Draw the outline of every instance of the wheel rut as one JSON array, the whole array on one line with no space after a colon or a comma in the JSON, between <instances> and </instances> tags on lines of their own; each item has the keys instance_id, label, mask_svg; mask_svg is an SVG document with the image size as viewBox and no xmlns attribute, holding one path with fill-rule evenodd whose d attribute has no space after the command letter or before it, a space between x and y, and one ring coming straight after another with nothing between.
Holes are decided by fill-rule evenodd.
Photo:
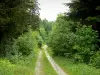
<instances>
[{"instance_id":1,"label":"wheel rut","mask_svg":"<svg viewBox=\"0 0 100 75\"><path fill-rule=\"evenodd\" d=\"M42 64L43 60L42 62L43 59L42 54L43 54L42 50L40 50L36 64L35 71L35 75L44 75L43 72L43 62Z\"/></svg>"},{"instance_id":2,"label":"wheel rut","mask_svg":"<svg viewBox=\"0 0 100 75\"><path fill-rule=\"evenodd\" d=\"M48 53L46 49L47 49L47 46L46 45L43 47L47 58L56 72L57 72L58 75L68 75L68 74L64 72L62 68L56 63Z\"/></svg>"}]
</instances>

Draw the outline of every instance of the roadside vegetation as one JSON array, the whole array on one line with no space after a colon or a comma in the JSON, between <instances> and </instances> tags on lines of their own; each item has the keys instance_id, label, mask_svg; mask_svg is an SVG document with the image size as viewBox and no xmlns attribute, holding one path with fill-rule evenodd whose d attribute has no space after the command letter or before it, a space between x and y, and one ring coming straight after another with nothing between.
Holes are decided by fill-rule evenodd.
<instances>
[{"instance_id":1,"label":"roadside vegetation","mask_svg":"<svg viewBox=\"0 0 100 75\"><path fill-rule=\"evenodd\" d=\"M70 75L100 75L100 69L98 69L92 66L87 65L83 63L75 63L71 60L63 57L54 57L54 59L60 67L62 67L63 70Z\"/></svg>"},{"instance_id":2,"label":"roadside vegetation","mask_svg":"<svg viewBox=\"0 0 100 75\"><path fill-rule=\"evenodd\" d=\"M35 38L33 35L37 35L37 32L30 32L32 31L28 32L28 33L24 35L19 37L19 38L15 40L15 42L13 46L13 50L15 51L16 54L11 56L12 55L7 56L9 57L4 59L2 58L1 57L0 64L0 75L14 75L12 74L17 75L34 75L35 68L36 62L38 55L37 57L39 49ZM20 54L17 54L17 51L20 50ZM15 48L17 50L14 50ZM34 41L34 46L33 44Z\"/></svg>"},{"instance_id":3,"label":"roadside vegetation","mask_svg":"<svg viewBox=\"0 0 100 75\"><path fill-rule=\"evenodd\" d=\"M38 9L39 11L38 4L37 0L5 0L1 0L0 3L0 75L33 75L34 73L37 56L38 50L38 41L41 39L36 39L40 37L39 32L39 24L40 20L39 15Z\"/></svg>"},{"instance_id":4,"label":"roadside vegetation","mask_svg":"<svg viewBox=\"0 0 100 75\"><path fill-rule=\"evenodd\" d=\"M53 57L54 57L58 64L60 64L63 68L64 66L64 70L73 75L98 75L100 74L99 70L100 72L100 31L99 27L100 21L99 22L100 18L99 13L100 9L99 7L100 3L100 2L92 0L91 1L89 0L86 1L82 0L72 0L71 3L65 3L66 6L69 6L70 10L68 13L63 13L59 14L55 22L53 23L51 31L49 32L48 39L47 43L48 45L51 49ZM95 5L92 4L95 3ZM86 11L88 12L83 12ZM96 14L97 12L98 14Z\"/></svg>"},{"instance_id":5,"label":"roadside vegetation","mask_svg":"<svg viewBox=\"0 0 100 75\"><path fill-rule=\"evenodd\" d=\"M67 14L66 16L66 13L60 14L58 16L55 22L54 24L53 22L52 29L49 34L48 45L51 49L53 53L54 56L60 56L70 59L72 59L74 63L75 62L82 63L93 66L97 68L100 68L100 51L99 47L100 47L99 45L100 41L100 35L99 35L100 33L98 27L99 23L100 23L98 18L99 16L100 15L96 14L95 13L99 12L99 8L97 7L99 7L98 3L100 3L100 2L92 0L91 1L77 0L73 1L73 0L72 1L71 3L65 3L65 5L69 6L70 10ZM92 6L94 8L90 8L88 5L89 2L91 7ZM91 12L91 15L89 12L95 9L95 11ZM95 5L91 4L94 2L95 2ZM82 12L84 11L89 11L87 12ZM89 10L86 9L88 8ZM84 10L81 10L82 9ZM94 17L93 15L94 14Z\"/></svg>"},{"instance_id":6,"label":"roadside vegetation","mask_svg":"<svg viewBox=\"0 0 100 75\"><path fill-rule=\"evenodd\" d=\"M39 4L37 0L1 0L0 3L0 75L34 75L35 66L39 48L41 48L43 44L47 44L49 48L50 54L61 67L70 75L100 75L100 1L98 0L73 0L69 3L64 3L65 6L69 6L69 8L70 8L68 13L62 13L58 15L56 21L52 22L53 21L49 22L47 19L41 20L39 17L39 10L40 8L38 6ZM44 71L46 75L56 75L56 73L53 69L51 65L48 61L44 54L43 53L43 57Z\"/></svg>"}]
</instances>

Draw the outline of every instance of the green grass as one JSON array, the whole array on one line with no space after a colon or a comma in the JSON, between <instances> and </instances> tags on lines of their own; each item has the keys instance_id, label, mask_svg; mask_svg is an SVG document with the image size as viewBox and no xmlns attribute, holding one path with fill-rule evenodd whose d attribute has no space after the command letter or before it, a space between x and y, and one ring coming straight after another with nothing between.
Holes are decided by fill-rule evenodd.
<instances>
[{"instance_id":1,"label":"green grass","mask_svg":"<svg viewBox=\"0 0 100 75\"><path fill-rule=\"evenodd\" d=\"M35 66L34 68L35 64L35 59L34 57L31 61L31 58L27 57L30 59L23 60L25 61L19 60L20 61L16 64L12 64L9 60L5 59L0 59L0 75L33 75L34 74L34 70Z\"/></svg>"},{"instance_id":2,"label":"green grass","mask_svg":"<svg viewBox=\"0 0 100 75\"><path fill-rule=\"evenodd\" d=\"M43 64L44 74L47 75L58 75L49 62L45 55L44 50L43 52Z\"/></svg>"},{"instance_id":3,"label":"green grass","mask_svg":"<svg viewBox=\"0 0 100 75\"><path fill-rule=\"evenodd\" d=\"M33 75L33 72L30 68L23 66L16 65L11 63L9 60L5 59L0 59L0 75Z\"/></svg>"},{"instance_id":4,"label":"green grass","mask_svg":"<svg viewBox=\"0 0 100 75\"><path fill-rule=\"evenodd\" d=\"M66 72L70 75L100 75L100 69L97 69L94 67L89 66L85 64L79 63L76 64L67 59L63 57L54 57L54 59L64 70Z\"/></svg>"},{"instance_id":5,"label":"green grass","mask_svg":"<svg viewBox=\"0 0 100 75\"><path fill-rule=\"evenodd\" d=\"M34 75L35 67L37 58L38 52L39 49L37 47L35 51L34 49L34 53L33 53L27 57L23 57L19 60L14 59L13 61L17 63L12 64L9 60L5 59L1 58L3 59L0 59L0 75ZM16 58L15 56L14 58Z\"/></svg>"}]
</instances>

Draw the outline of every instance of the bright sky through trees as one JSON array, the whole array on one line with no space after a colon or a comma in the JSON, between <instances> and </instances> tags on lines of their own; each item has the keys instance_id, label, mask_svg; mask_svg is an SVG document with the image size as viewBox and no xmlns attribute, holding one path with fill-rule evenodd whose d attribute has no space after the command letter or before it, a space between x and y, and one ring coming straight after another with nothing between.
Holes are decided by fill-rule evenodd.
<instances>
[{"instance_id":1,"label":"bright sky through trees","mask_svg":"<svg viewBox=\"0 0 100 75\"><path fill-rule=\"evenodd\" d=\"M67 12L68 10L68 8L63 5L63 3L67 3L71 1L72 0L38 0L40 5L39 7L41 8L40 13L40 15L41 19L45 19L45 18L50 21L56 20L57 14Z\"/></svg>"}]
</instances>

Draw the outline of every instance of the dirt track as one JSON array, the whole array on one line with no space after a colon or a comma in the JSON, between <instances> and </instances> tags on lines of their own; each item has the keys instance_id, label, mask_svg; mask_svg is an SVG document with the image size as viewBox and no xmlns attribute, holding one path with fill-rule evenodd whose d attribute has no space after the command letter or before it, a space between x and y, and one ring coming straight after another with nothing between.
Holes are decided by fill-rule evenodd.
<instances>
[{"instance_id":1,"label":"dirt track","mask_svg":"<svg viewBox=\"0 0 100 75\"><path fill-rule=\"evenodd\" d=\"M47 51L46 48L47 50L47 46L46 45L43 47L47 58L56 72L57 72L58 75L68 75L68 74L64 72L58 64L56 64L56 63L52 58L52 56L51 58Z\"/></svg>"}]
</instances>

